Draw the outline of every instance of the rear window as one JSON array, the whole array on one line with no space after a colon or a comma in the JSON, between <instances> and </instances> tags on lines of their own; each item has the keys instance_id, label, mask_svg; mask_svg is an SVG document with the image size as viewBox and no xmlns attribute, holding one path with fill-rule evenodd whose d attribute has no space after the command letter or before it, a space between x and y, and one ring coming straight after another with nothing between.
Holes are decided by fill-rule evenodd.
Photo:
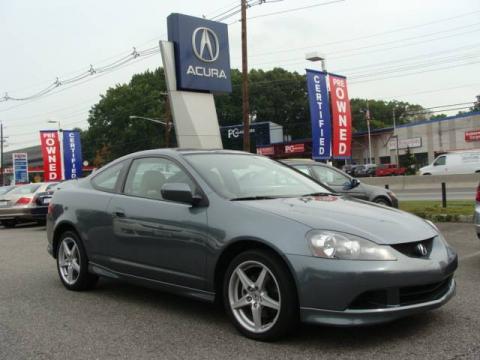
<instances>
[{"instance_id":1,"label":"rear window","mask_svg":"<svg viewBox=\"0 0 480 360\"><path fill-rule=\"evenodd\" d=\"M20 186L12 190L9 194L16 194L23 195L35 193L40 187L42 185L38 184L28 184L30 185L26 185Z\"/></svg>"}]
</instances>

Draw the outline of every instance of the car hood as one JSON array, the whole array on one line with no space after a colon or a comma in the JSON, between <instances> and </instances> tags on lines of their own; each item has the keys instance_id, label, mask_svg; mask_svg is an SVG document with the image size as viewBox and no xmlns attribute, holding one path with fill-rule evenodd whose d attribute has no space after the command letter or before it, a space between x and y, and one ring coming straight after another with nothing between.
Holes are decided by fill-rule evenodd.
<instances>
[{"instance_id":1,"label":"car hood","mask_svg":"<svg viewBox=\"0 0 480 360\"><path fill-rule=\"evenodd\" d=\"M241 202L246 206L269 212L301 223L314 229L321 229L344 232L362 237L380 244L394 244L424 240L436 236L437 232L422 219L403 211L359 200L336 196L311 196L298 198L282 198L265 200L245 201Z\"/></svg>"}]
</instances>

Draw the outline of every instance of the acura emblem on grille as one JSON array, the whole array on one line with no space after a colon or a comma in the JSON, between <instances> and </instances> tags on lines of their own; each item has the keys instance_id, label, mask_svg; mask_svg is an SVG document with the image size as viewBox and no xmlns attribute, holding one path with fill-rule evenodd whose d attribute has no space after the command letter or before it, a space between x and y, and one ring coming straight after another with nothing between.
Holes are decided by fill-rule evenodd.
<instances>
[{"instance_id":1,"label":"acura emblem on grille","mask_svg":"<svg viewBox=\"0 0 480 360\"><path fill-rule=\"evenodd\" d=\"M425 256L428 254L428 250L427 249L422 243L418 243L415 248L417 252L419 255L424 257Z\"/></svg>"}]
</instances>

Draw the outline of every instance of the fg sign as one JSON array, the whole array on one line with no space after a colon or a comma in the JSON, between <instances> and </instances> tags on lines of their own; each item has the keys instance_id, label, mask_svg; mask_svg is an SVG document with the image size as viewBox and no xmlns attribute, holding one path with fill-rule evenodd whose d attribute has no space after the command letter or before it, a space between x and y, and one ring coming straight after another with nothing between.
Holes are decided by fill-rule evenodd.
<instances>
[{"instance_id":1,"label":"fg sign","mask_svg":"<svg viewBox=\"0 0 480 360\"><path fill-rule=\"evenodd\" d=\"M181 90L206 91L213 92L231 92L230 62L229 57L228 29L227 25L222 23L175 13L168 16L167 20L168 30L168 40L174 43L175 60L176 66L177 87Z\"/></svg>"}]
</instances>

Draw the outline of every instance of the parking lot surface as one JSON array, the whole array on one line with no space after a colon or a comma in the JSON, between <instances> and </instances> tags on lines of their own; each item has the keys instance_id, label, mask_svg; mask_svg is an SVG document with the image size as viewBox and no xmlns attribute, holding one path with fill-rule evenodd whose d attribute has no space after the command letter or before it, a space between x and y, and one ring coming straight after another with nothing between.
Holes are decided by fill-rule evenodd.
<instances>
[{"instance_id":1,"label":"parking lot surface","mask_svg":"<svg viewBox=\"0 0 480 360\"><path fill-rule=\"evenodd\" d=\"M0 229L0 359L247 359L411 359L480 359L480 242L476 237L473 226L468 224L439 224L447 239L458 251L460 262L456 277L458 287L456 297L445 306L437 310L384 325L362 328L344 328L300 326L291 337L276 343L262 343L247 339L238 334L219 307L147 289L102 279L95 290L80 293L68 291L59 282L54 261L46 252L45 227L25 226L13 229Z\"/></svg>"}]
</instances>

